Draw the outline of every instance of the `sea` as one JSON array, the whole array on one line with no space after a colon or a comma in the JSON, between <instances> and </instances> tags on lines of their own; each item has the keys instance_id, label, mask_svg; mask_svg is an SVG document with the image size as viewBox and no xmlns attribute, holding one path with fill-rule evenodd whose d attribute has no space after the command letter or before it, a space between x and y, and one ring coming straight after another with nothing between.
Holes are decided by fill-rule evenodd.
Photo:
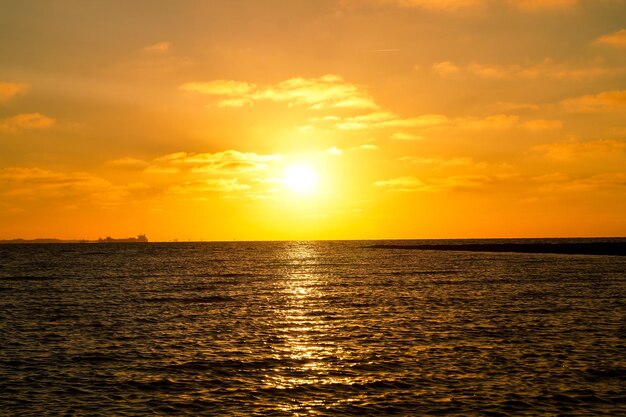
<instances>
[{"instance_id":1,"label":"sea","mask_svg":"<svg viewBox=\"0 0 626 417\"><path fill-rule=\"evenodd\" d=\"M535 254L379 249L370 246L394 241L291 241L287 242L227 242L0 245L0 416L17 416L571 416L626 415L626 256ZM447 244L451 241L401 241L401 243Z\"/></svg>"}]
</instances>

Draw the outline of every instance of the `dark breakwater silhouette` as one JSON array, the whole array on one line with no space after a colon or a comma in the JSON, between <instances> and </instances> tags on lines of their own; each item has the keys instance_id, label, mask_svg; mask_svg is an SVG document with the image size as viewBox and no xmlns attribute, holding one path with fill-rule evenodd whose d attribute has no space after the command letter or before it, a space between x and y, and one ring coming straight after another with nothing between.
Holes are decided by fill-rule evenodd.
<instances>
[{"instance_id":1,"label":"dark breakwater silhouette","mask_svg":"<svg viewBox=\"0 0 626 417\"><path fill-rule=\"evenodd\" d=\"M369 246L370 248L381 249L420 250L451 251L486 252L531 253L586 255L603 255L626 256L626 242L584 242L582 243L486 243L464 244L376 244Z\"/></svg>"}]
</instances>

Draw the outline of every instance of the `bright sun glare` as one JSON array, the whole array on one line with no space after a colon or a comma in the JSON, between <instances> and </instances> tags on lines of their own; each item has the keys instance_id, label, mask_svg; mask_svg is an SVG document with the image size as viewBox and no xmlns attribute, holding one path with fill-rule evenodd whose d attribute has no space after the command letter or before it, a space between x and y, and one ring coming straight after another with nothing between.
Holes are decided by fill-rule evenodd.
<instances>
[{"instance_id":1,"label":"bright sun glare","mask_svg":"<svg viewBox=\"0 0 626 417\"><path fill-rule=\"evenodd\" d=\"M314 169L307 165L301 164L293 164L286 167L284 173L284 183L289 190L295 193L302 194L310 194L316 191L319 179L318 173Z\"/></svg>"}]
</instances>

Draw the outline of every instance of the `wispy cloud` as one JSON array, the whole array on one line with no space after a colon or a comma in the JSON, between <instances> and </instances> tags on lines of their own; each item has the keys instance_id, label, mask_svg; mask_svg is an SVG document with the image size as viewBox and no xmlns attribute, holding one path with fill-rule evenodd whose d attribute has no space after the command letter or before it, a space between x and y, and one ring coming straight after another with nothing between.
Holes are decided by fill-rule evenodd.
<instances>
[{"instance_id":1,"label":"wispy cloud","mask_svg":"<svg viewBox=\"0 0 626 417\"><path fill-rule=\"evenodd\" d=\"M262 196L266 196L275 185L278 168L283 159L283 155L275 154L260 154L249 152L242 152L235 150L227 150L222 152L208 153L201 153L179 152L169 154L153 159L144 171L153 180L159 182L164 189L165 194L185 195L192 200L204 200L208 198L207 193L220 193L223 198L233 198L257 199Z\"/></svg>"},{"instance_id":2,"label":"wispy cloud","mask_svg":"<svg viewBox=\"0 0 626 417\"><path fill-rule=\"evenodd\" d=\"M20 114L3 119L0 119L0 132L13 133L18 133L27 130L32 130L49 128L55 125L56 121L55 119L38 113L30 113L26 114Z\"/></svg>"},{"instance_id":3,"label":"wispy cloud","mask_svg":"<svg viewBox=\"0 0 626 417\"><path fill-rule=\"evenodd\" d=\"M374 182L373 185L391 192L440 192L456 190L474 190L479 189L496 182L502 179L495 176L485 175L456 175L452 176L439 178L430 178L425 181L413 176L407 176Z\"/></svg>"},{"instance_id":4,"label":"wispy cloud","mask_svg":"<svg viewBox=\"0 0 626 417\"><path fill-rule=\"evenodd\" d=\"M566 184L567 188L582 189L612 189L619 188L626 189L626 173L622 172L614 172L612 173L606 173L594 175L572 181Z\"/></svg>"},{"instance_id":5,"label":"wispy cloud","mask_svg":"<svg viewBox=\"0 0 626 417\"><path fill-rule=\"evenodd\" d=\"M377 181L372 184L376 187L383 188L389 191L400 192L411 192L418 191L426 185L422 181L417 178L413 176L405 176L385 180Z\"/></svg>"},{"instance_id":6,"label":"wispy cloud","mask_svg":"<svg viewBox=\"0 0 626 417\"><path fill-rule=\"evenodd\" d=\"M443 158L437 157L413 156L403 156L397 159L400 161L407 162L414 164L431 165L440 167L459 166L467 166L478 167L483 168L487 166L485 163L481 163L475 162L472 158L466 157Z\"/></svg>"},{"instance_id":7,"label":"wispy cloud","mask_svg":"<svg viewBox=\"0 0 626 417\"><path fill-rule=\"evenodd\" d=\"M619 48L626 48L626 29L622 29L617 31L610 34L604 35L596 39L593 43L600 45L604 45Z\"/></svg>"},{"instance_id":8,"label":"wispy cloud","mask_svg":"<svg viewBox=\"0 0 626 417\"><path fill-rule=\"evenodd\" d=\"M541 155L551 159L564 161L595 157L616 155L617 153L622 154L626 152L626 141L622 140L608 139L604 139L588 141L584 141L573 139L565 141L538 145L532 148L533 153Z\"/></svg>"},{"instance_id":9,"label":"wispy cloud","mask_svg":"<svg viewBox=\"0 0 626 417\"><path fill-rule=\"evenodd\" d=\"M243 98L249 98L245 96L250 92L257 90L258 87L254 84L231 80L214 80L207 82L191 82L180 85L180 89L184 91L200 93L209 95L226 96L243 96Z\"/></svg>"},{"instance_id":10,"label":"wispy cloud","mask_svg":"<svg viewBox=\"0 0 626 417\"><path fill-rule=\"evenodd\" d=\"M446 116L438 114L429 114L405 118L399 116L391 112L381 111L354 116L338 118L334 126L341 130L361 130L370 129L393 128L430 128L442 126L449 122Z\"/></svg>"},{"instance_id":11,"label":"wispy cloud","mask_svg":"<svg viewBox=\"0 0 626 417\"><path fill-rule=\"evenodd\" d=\"M392 139L404 141L415 141L422 140L424 136L413 134L414 133L402 132L397 132L391 135Z\"/></svg>"},{"instance_id":12,"label":"wispy cloud","mask_svg":"<svg viewBox=\"0 0 626 417\"><path fill-rule=\"evenodd\" d=\"M195 195L214 192L228 193L248 190L252 188L250 184L243 184L239 182L240 180L236 178L211 178L207 179L188 181L174 185L167 190L167 193L172 194L188 194Z\"/></svg>"},{"instance_id":13,"label":"wispy cloud","mask_svg":"<svg viewBox=\"0 0 626 417\"><path fill-rule=\"evenodd\" d=\"M426 132L436 129L455 128L479 130L494 129L525 128L532 131L557 130L563 125L559 120L520 120L519 116L512 114L498 114L481 117L467 117L451 118L442 114L424 114L409 116L403 116L382 108L374 100L365 87L350 83L335 75L328 75L317 78L293 78L273 85L261 86L248 82L229 80L217 80L206 82L193 82L180 85L181 90L217 97L217 106L226 107L241 107L263 101L279 102L292 106L300 106L315 112L315 117L309 117L306 124L300 127L303 132L314 128L335 129L342 131L383 131L386 137L397 140L414 141L423 139ZM446 71L451 71L447 63L441 67Z\"/></svg>"},{"instance_id":14,"label":"wispy cloud","mask_svg":"<svg viewBox=\"0 0 626 417\"><path fill-rule=\"evenodd\" d=\"M617 189L626 189L626 173L622 172L609 172L605 173L595 174L586 176L572 177L566 174L560 173L549 174L533 178L531 179L541 185L541 190L552 195L556 192L564 193L598 191L613 191Z\"/></svg>"},{"instance_id":15,"label":"wispy cloud","mask_svg":"<svg viewBox=\"0 0 626 417\"><path fill-rule=\"evenodd\" d=\"M92 173L71 171L67 172L36 168L15 167L0 169L0 200L11 201L13 207L44 203L62 207L70 202L77 207L91 205L110 207L131 204L149 199L159 199L175 196L183 197L188 200L206 200L210 198L209 194L218 194L221 198L234 197L246 199L257 199L268 195L276 185L282 156L274 154L267 155L231 150L221 152L209 153L180 152L168 154L146 161L131 157L120 158L104 162L109 169L128 170L135 170L135 182L124 184L116 184L106 178Z\"/></svg>"},{"instance_id":16,"label":"wispy cloud","mask_svg":"<svg viewBox=\"0 0 626 417\"><path fill-rule=\"evenodd\" d=\"M281 160L281 155L276 154L268 155L263 155L252 153L241 152L234 150L227 150L227 151L212 153L195 153L181 152L165 155L154 160L147 169L148 172L157 173L177 173L185 171L194 173L213 174L227 174L257 172L267 169L270 164L275 162Z\"/></svg>"},{"instance_id":17,"label":"wispy cloud","mask_svg":"<svg viewBox=\"0 0 626 417\"><path fill-rule=\"evenodd\" d=\"M372 6L382 7L386 6L408 8L419 8L436 11L455 12L470 9L483 8L492 5L503 4L502 0L342 0L339 2L345 6L355 7L364 4L368 4ZM522 11L529 12L556 10L562 10L572 8L578 4L578 0L507 0L506 2L509 6Z\"/></svg>"},{"instance_id":18,"label":"wispy cloud","mask_svg":"<svg viewBox=\"0 0 626 417\"><path fill-rule=\"evenodd\" d=\"M437 10L457 10L469 7L481 6L486 1L482 0L370 0L371 3L382 5L391 5L399 7L416 7Z\"/></svg>"},{"instance_id":19,"label":"wispy cloud","mask_svg":"<svg viewBox=\"0 0 626 417\"><path fill-rule=\"evenodd\" d=\"M588 95L567 99L562 101L561 104L566 110L576 112L598 112L617 109L626 107L626 90L614 90L612 91L607 91L592 95Z\"/></svg>"},{"instance_id":20,"label":"wispy cloud","mask_svg":"<svg viewBox=\"0 0 626 417\"><path fill-rule=\"evenodd\" d=\"M442 76L451 76L460 73L461 68L449 61L441 61L443 62L436 63L432 65L432 69L438 74Z\"/></svg>"},{"instance_id":21,"label":"wispy cloud","mask_svg":"<svg viewBox=\"0 0 626 417\"><path fill-rule=\"evenodd\" d=\"M365 87L347 82L339 76L330 74L317 78L292 78L273 85L260 86L255 84L232 80L216 80L205 82L191 82L180 85L180 89L184 91L201 93L218 97L218 105L222 107L239 107L261 101L265 101L285 103L290 106L301 106L313 109L375 109L377 106Z\"/></svg>"},{"instance_id":22,"label":"wispy cloud","mask_svg":"<svg viewBox=\"0 0 626 417\"><path fill-rule=\"evenodd\" d=\"M573 7L578 4L578 0L509 0L508 2L513 6L519 9L526 11L557 10L562 9L568 9Z\"/></svg>"},{"instance_id":23,"label":"wispy cloud","mask_svg":"<svg viewBox=\"0 0 626 417\"><path fill-rule=\"evenodd\" d=\"M334 146L329 148L326 151L328 154L338 156L343 154L343 150Z\"/></svg>"},{"instance_id":24,"label":"wispy cloud","mask_svg":"<svg viewBox=\"0 0 626 417\"><path fill-rule=\"evenodd\" d=\"M536 131L559 130L562 126L562 122L558 120L539 119L521 120L518 115L510 114L498 114L481 117L468 117L452 118L439 114L428 114L410 117L403 117L387 111L379 111L353 116L332 116L318 117L309 119L310 125L331 126L339 130L354 131L361 131L379 129L391 129L393 133L389 134L390 139L409 141L415 141L424 139L423 133L433 129L442 129L447 128L477 130L499 130L519 128ZM409 129L415 132L405 131Z\"/></svg>"},{"instance_id":25,"label":"wispy cloud","mask_svg":"<svg viewBox=\"0 0 626 417\"><path fill-rule=\"evenodd\" d=\"M143 50L144 52L158 54L166 53L171 49L172 45L172 43L168 41L162 41L144 47Z\"/></svg>"},{"instance_id":26,"label":"wispy cloud","mask_svg":"<svg viewBox=\"0 0 626 417\"><path fill-rule=\"evenodd\" d=\"M518 124L519 119L518 115L502 114L493 115L482 118L474 118L460 119L457 123L458 126L463 128L479 130L492 129L506 129L514 127Z\"/></svg>"},{"instance_id":27,"label":"wispy cloud","mask_svg":"<svg viewBox=\"0 0 626 417\"><path fill-rule=\"evenodd\" d=\"M538 119L534 120L529 120L522 125L530 131L540 131L557 130L561 129L563 125L562 121L558 120L550 119Z\"/></svg>"},{"instance_id":28,"label":"wispy cloud","mask_svg":"<svg viewBox=\"0 0 626 417\"><path fill-rule=\"evenodd\" d=\"M489 64L474 62L463 65L456 64L450 61L443 61L432 65L432 70L442 77L473 76L487 79L504 80L522 79L527 80L547 79L562 80L586 80L612 74L625 72L624 68L618 68L610 67L597 63L581 66L555 62L553 59L547 58L538 63L530 65L523 65L513 64L509 65Z\"/></svg>"},{"instance_id":29,"label":"wispy cloud","mask_svg":"<svg viewBox=\"0 0 626 417\"><path fill-rule=\"evenodd\" d=\"M128 196L132 189L137 190L137 184L130 184L126 186L116 186L102 178L86 172L60 172L37 168L12 167L0 169L0 197L6 198L16 203L47 202L64 205L71 201L73 203L92 203L100 205L108 205L120 203Z\"/></svg>"},{"instance_id":30,"label":"wispy cloud","mask_svg":"<svg viewBox=\"0 0 626 417\"><path fill-rule=\"evenodd\" d=\"M7 101L18 95L26 93L29 89L29 86L26 84L16 83L12 83L0 82L0 103Z\"/></svg>"},{"instance_id":31,"label":"wispy cloud","mask_svg":"<svg viewBox=\"0 0 626 417\"><path fill-rule=\"evenodd\" d=\"M557 130L562 127L562 122L558 120L539 119L521 120L518 115L510 114L497 114L478 118L473 117L467 118L461 118L454 120L452 126L463 129L478 130L500 130L517 128L526 129L530 131L540 131Z\"/></svg>"},{"instance_id":32,"label":"wispy cloud","mask_svg":"<svg viewBox=\"0 0 626 417\"><path fill-rule=\"evenodd\" d=\"M125 157L107 161L106 160L106 165L118 168L137 170L143 169L149 166L147 162L140 159L129 157Z\"/></svg>"},{"instance_id":33,"label":"wispy cloud","mask_svg":"<svg viewBox=\"0 0 626 417\"><path fill-rule=\"evenodd\" d=\"M379 148L377 145L369 143L367 143L365 144L359 145L352 148L350 148L350 150L361 151L375 151L379 149Z\"/></svg>"}]
</instances>

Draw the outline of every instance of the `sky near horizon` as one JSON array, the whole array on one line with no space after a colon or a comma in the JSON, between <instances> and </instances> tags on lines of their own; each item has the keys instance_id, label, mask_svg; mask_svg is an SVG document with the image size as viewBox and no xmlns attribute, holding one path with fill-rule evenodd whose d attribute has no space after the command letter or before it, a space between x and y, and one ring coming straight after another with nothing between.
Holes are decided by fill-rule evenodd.
<instances>
[{"instance_id":1,"label":"sky near horizon","mask_svg":"<svg viewBox=\"0 0 626 417\"><path fill-rule=\"evenodd\" d=\"M129 237L145 232L151 240L223 240L605 236L626 236L626 0L343 0L83 1L0 1L0 239L53 237L68 238Z\"/></svg>"}]
</instances>

